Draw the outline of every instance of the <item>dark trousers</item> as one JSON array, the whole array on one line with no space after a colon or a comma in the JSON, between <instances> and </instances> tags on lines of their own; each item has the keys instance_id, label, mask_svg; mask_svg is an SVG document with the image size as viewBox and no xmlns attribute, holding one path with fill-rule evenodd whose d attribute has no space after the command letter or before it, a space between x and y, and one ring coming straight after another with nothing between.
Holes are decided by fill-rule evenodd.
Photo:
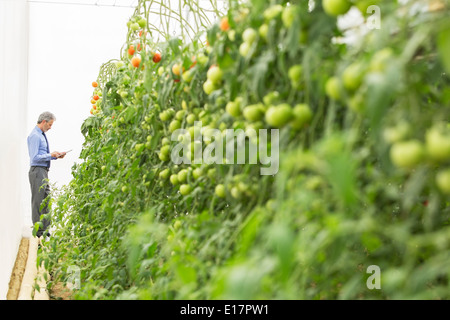
<instances>
[{"instance_id":1,"label":"dark trousers","mask_svg":"<svg viewBox=\"0 0 450 320\"><path fill-rule=\"evenodd\" d=\"M50 188L47 180L48 178L48 171L46 167L31 166L29 173L29 178L31 190L32 219L33 227L35 223L41 221L41 215L49 213L48 207L48 203L50 199L46 199L50 193ZM42 222L43 225L39 227L36 235L39 237L43 235L44 231L46 231L50 224L50 219L43 219Z\"/></svg>"}]
</instances>

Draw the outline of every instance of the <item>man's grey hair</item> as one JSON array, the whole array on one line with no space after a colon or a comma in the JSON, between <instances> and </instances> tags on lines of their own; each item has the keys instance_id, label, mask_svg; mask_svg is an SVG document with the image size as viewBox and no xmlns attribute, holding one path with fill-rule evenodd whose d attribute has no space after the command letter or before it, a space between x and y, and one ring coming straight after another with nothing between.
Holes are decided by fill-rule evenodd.
<instances>
[{"instance_id":1,"label":"man's grey hair","mask_svg":"<svg viewBox=\"0 0 450 320\"><path fill-rule=\"evenodd\" d=\"M47 111L48 112L44 112L39 116L38 121L37 123L39 124L44 120L48 122L52 120L56 121L56 117L52 113Z\"/></svg>"}]
</instances>

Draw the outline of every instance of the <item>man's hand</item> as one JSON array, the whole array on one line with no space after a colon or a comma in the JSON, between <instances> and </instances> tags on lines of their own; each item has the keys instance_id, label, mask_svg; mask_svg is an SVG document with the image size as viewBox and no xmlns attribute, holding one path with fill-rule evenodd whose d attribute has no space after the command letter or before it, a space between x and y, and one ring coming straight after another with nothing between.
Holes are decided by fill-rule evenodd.
<instances>
[{"instance_id":1,"label":"man's hand","mask_svg":"<svg viewBox=\"0 0 450 320\"><path fill-rule=\"evenodd\" d=\"M59 158L60 157L60 153L58 152L53 152L52 151L51 156L55 158Z\"/></svg>"},{"instance_id":2,"label":"man's hand","mask_svg":"<svg viewBox=\"0 0 450 320\"><path fill-rule=\"evenodd\" d=\"M64 152L60 153L58 158L62 158L61 159L65 157L66 153L67 152Z\"/></svg>"}]
</instances>

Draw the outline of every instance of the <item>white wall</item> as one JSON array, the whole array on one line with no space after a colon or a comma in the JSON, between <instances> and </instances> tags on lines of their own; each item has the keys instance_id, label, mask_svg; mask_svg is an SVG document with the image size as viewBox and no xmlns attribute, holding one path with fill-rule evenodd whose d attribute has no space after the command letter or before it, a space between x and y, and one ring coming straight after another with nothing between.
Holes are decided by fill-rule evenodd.
<instances>
[{"instance_id":1,"label":"white wall","mask_svg":"<svg viewBox=\"0 0 450 320\"><path fill-rule=\"evenodd\" d=\"M0 299L6 299L11 272L14 264L21 238L23 221L20 202L22 195L21 189L24 179L28 180L27 174L28 170L26 162L27 155L23 140L26 136L25 132L27 101L27 62L28 32L28 6L26 0L7 0L0 2L0 118L2 123L0 138Z\"/></svg>"}]
</instances>

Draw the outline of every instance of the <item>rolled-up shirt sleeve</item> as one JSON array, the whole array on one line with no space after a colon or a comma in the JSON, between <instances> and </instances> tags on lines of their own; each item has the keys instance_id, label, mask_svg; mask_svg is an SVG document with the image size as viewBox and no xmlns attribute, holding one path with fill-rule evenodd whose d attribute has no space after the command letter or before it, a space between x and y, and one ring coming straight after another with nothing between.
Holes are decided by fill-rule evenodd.
<instances>
[{"instance_id":1,"label":"rolled-up shirt sleeve","mask_svg":"<svg viewBox=\"0 0 450 320\"><path fill-rule=\"evenodd\" d=\"M45 161L49 161L57 158L53 158L50 153L39 154L40 138L36 135L32 135L28 137L28 148L30 159L32 163L37 162Z\"/></svg>"}]
</instances>

